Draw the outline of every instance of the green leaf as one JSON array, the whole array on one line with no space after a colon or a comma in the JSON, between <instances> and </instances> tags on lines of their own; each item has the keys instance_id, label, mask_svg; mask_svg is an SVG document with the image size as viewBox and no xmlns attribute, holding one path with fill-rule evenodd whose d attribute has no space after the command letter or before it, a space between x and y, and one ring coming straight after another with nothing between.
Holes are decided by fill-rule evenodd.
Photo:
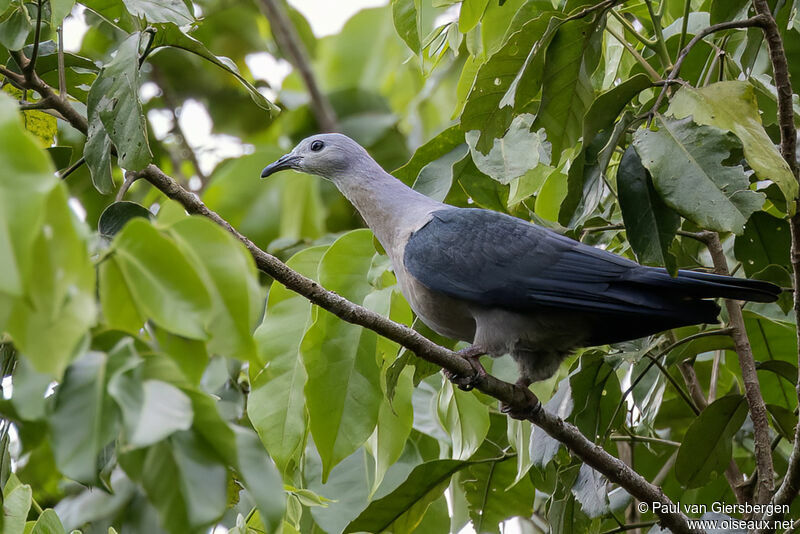
<instances>
[{"instance_id":1,"label":"green leaf","mask_svg":"<svg viewBox=\"0 0 800 534\"><path fill-rule=\"evenodd\" d=\"M31 534L64 534L66 532L62 523L55 511L51 509L46 509L40 515L32 529Z\"/></svg>"},{"instance_id":2,"label":"green leaf","mask_svg":"<svg viewBox=\"0 0 800 534\"><path fill-rule=\"evenodd\" d=\"M370 494L375 494L389 468L399 459L405 447L412 428L414 414L412 405L413 381L413 370L407 366L399 375L394 391L394 395L391 402L385 397L381 402L376 430L368 443L372 455L375 460L375 475Z\"/></svg>"},{"instance_id":3,"label":"green leaf","mask_svg":"<svg viewBox=\"0 0 800 534\"><path fill-rule=\"evenodd\" d=\"M525 477L515 484L516 472L516 463L512 457L501 461L472 463L460 476L465 492L473 527L478 534L489 533L498 534L501 523L506 519L517 516L528 517L533 513L534 489L530 479Z\"/></svg>"},{"instance_id":4,"label":"green leaf","mask_svg":"<svg viewBox=\"0 0 800 534\"><path fill-rule=\"evenodd\" d=\"M455 388L450 381L444 381L437 402L437 412L441 425L450 436L452 443L452 457L461 460L466 460L475 452L484 440L489 430L490 423L488 409L476 396L472 391L468 392Z\"/></svg>"},{"instance_id":5,"label":"green leaf","mask_svg":"<svg viewBox=\"0 0 800 534\"><path fill-rule=\"evenodd\" d=\"M251 364L251 390L247 406L247 414L254 428L281 471L285 471L290 460L300 454L306 433L307 417L305 407L304 388L307 376L300 354L300 346L306 329L310 321L311 305L309 300L274 282L269 293L264 319L254 335L262 365L257 368ZM316 277L320 260L328 247L324 246L306 248L288 260L287 265L304 276Z\"/></svg>"},{"instance_id":6,"label":"green leaf","mask_svg":"<svg viewBox=\"0 0 800 534\"><path fill-rule=\"evenodd\" d=\"M734 244L734 254L737 260L741 262L745 274L749 277L765 269L770 265L789 266L791 242L790 230L788 222L763 212L757 212L752 215L746 224L742 235L736 236Z\"/></svg>"},{"instance_id":7,"label":"green leaf","mask_svg":"<svg viewBox=\"0 0 800 534\"><path fill-rule=\"evenodd\" d=\"M312 435L323 462L323 482L333 467L363 444L375 428L382 396L379 384L379 369L376 362L377 335L372 331L345 322L327 311L317 310L316 320L307 331L301 344L301 353L308 376L305 391ZM371 231L355 230L337 239L324 255L319 267L319 284L355 302L361 303L372 288L365 279L371 265L374 251Z\"/></svg>"},{"instance_id":8,"label":"green leaf","mask_svg":"<svg viewBox=\"0 0 800 534\"><path fill-rule=\"evenodd\" d=\"M33 27L33 23L24 5L20 4L3 22L0 22L0 44L9 50L17 51L23 48L30 32Z\"/></svg>"},{"instance_id":9,"label":"green leaf","mask_svg":"<svg viewBox=\"0 0 800 534\"><path fill-rule=\"evenodd\" d=\"M139 311L127 283L117 262L112 258L108 258L99 265L99 295L104 321L109 328L121 330L136 335L143 326L146 320Z\"/></svg>"},{"instance_id":10,"label":"green leaf","mask_svg":"<svg viewBox=\"0 0 800 534\"><path fill-rule=\"evenodd\" d=\"M762 125L754 89L750 83L739 81L728 81L713 84L697 89L688 86L681 89L671 102L668 112L681 119L690 115L697 124L714 126L731 132L738 137L742 144L745 158L760 179L774 181L782 191L790 210L793 210L793 200L798 196L798 184L787 163L782 157Z\"/></svg>"},{"instance_id":11,"label":"green leaf","mask_svg":"<svg viewBox=\"0 0 800 534\"><path fill-rule=\"evenodd\" d=\"M67 168L69 165L72 157L73 149L71 146L54 146L50 147L47 147L47 151L56 169L61 170Z\"/></svg>"},{"instance_id":12,"label":"green leaf","mask_svg":"<svg viewBox=\"0 0 800 534\"><path fill-rule=\"evenodd\" d=\"M82 340L96 320L95 289L95 273L84 238L86 233L80 222L71 214L65 187L60 183L50 194L43 209L41 230L32 244L29 252L32 263L29 273L30 278L23 298L19 298L12 309L7 328L17 347L33 364L38 371L60 377L69 361L74 358ZM39 158L47 158L40 150Z\"/></svg>"},{"instance_id":13,"label":"green leaf","mask_svg":"<svg viewBox=\"0 0 800 534\"><path fill-rule=\"evenodd\" d=\"M69 15L75 3L75 0L50 0L50 23L51 27L55 28L61 25L65 17Z\"/></svg>"},{"instance_id":14,"label":"green leaf","mask_svg":"<svg viewBox=\"0 0 800 534\"><path fill-rule=\"evenodd\" d=\"M417 178L420 172L425 166L449 153L464 142L464 136L458 125L454 125L444 130L417 149L411 159L401 167L392 172L394 176L408 185L412 184Z\"/></svg>"},{"instance_id":15,"label":"green leaf","mask_svg":"<svg viewBox=\"0 0 800 534\"><path fill-rule=\"evenodd\" d=\"M108 379L110 359L108 355L96 352L88 352L68 368L63 380L56 391L53 410L48 419L51 433L59 438L51 442L56 462L60 471L65 475L77 481L89 484L97 482L98 456L103 448L116 437L118 429L118 411L112 399L105 394L106 383Z\"/></svg>"},{"instance_id":16,"label":"green leaf","mask_svg":"<svg viewBox=\"0 0 800 534\"><path fill-rule=\"evenodd\" d=\"M413 185L413 189L437 201L444 201L447 197L453 185L454 173L454 166L466 155L467 151L466 145L461 144L448 153L423 167Z\"/></svg>"},{"instance_id":17,"label":"green leaf","mask_svg":"<svg viewBox=\"0 0 800 534\"><path fill-rule=\"evenodd\" d=\"M794 439L795 429L798 423L798 418L793 411L779 405L771 404L767 404L766 406L774 422L774 426L783 437L791 442Z\"/></svg>"},{"instance_id":18,"label":"green leaf","mask_svg":"<svg viewBox=\"0 0 800 534\"><path fill-rule=\"evenodd\" d=\"M655 189L651 176L643 166L639 156L632 145L625 150L617 172L618 198L628 238L639 263L648 265L667 266L672 273L676 268L675 258L668 252L680 224L680 216L665 204Z\"/></svg>"},{"instance_id":19,"label":"green leaf","mask_svg":"<svg viewBox=\"0 0 800 534\"><path fill-rule=\"evenodd\" d=\"M528 472L533 465L533 461L531 457L531 437L533 429L529 421L522 421L514 419L509 419L507 430L509 443L513 448L517 455L516 459L517 469L516 476L512 484L519 482Z\"/></svg>"},{"instance_id":20,"label":"green leaf","mask_svg":"<svg viewBox=\"0 0 800 534\"><path fill-rule=\"evenodd\" d=\"M511 123L513 115L514 97L522 69L535 64L542 65L543 52L555 30L562 22L556 18L562 14L555 12L545 12L528 22L517 32L511 35L506 43L479 68L466 101L461 117L461 127L465 132L476 130L481 132L475 147L485 155L493 147L493 139L502 137ZM532 76L537 89L531 92L537 93L541 82L540 77Z\"/></svg>"},{"instance_id":21,"label":"green leaf","mask_svg":"<svg viewBox=\"0 0 800 534\"><path fill-rule=\"evenodd\" d=\"M57 119L52 115L36 110L23 111L22 116L25 129L34 135L39 141L39 146L43 148L48 148L53 144L55 136L57 132Z\"/></svg>"},{"instance_id":22,"label":"green leaf","mask_svg":"<svg viewBox=\"0 0 800 534\"><path fill-rule=\"evenodd\" d=\"M130 221L116 237L113 243L114 256L110 261L116 262L140 314L150 318L169 331L194 339L203 339L207 337L205 327L210 317L211 307L210 298L203 282L195 269L173 241L159 232L148 222L139 217Z\"/></svg>"},{"instance_id":23,"label":"green leaf","mask_svg":"<svg viewBox=\"0 0 800 534\"><path fill-rule=\"evenodd\" d=\"M91 179L94 186L100 194L108 194L113 191L114 187L112 175L112 165L111 156L112 142L94 108L89 113L89 123L87 137L83 154L88 168L91 174Z\"/></svg>"},{"instance_id":24,"label":"green leaf","mask_svg":"<svg viewBox=\"0 0 800 534\"><path fill-rule=\"evenodd\" d=\"M391 5L394 24L398 34L413 52L420 53L419 17L418 10L418 0L392 0Z\"/></svg>"},{"instance_id":25,"label":"green leaf","mask_svg":"<svg viewBox=\"0 0 800 534\"><path fill-rule=\"evenodd\" d=\"M20 483L16 476L12 475L3 491L3 500L2 504L3 512L2 534L18 534L24 531L27 517L32 503L32 491L30 485Z\"/></svg>"},{"instance_id":26,"label":"green leaf","mask_svg":"<svg viewBox=\"0 0 800 534\"><path fill-rule=\"evenodd\" d=\"M255 344L251 333L261 313L263 299L254 260L242 243L238 241L221 227L203 217L188 217L170 226L169 232L185 255L195 267L212 299L212 310L207 329L210 335L207 347L210 353L255 362Z\"/></svg>"},{"instance_id":27,"label":"green leaf","mask_svg":"<svg viewBox=\"0 0 800 534\"><path fill-rule=\"evenodd\" d=\"M153 217L151 212L141 205L134 202L126 201L119 201L111 204L104 210L100 217L98 224L98 232L102 235L110 238L117 234L124 226L128 221L136 217L141 217L151 221Z\"/></svg>"},{"instance_id":28,"label":"green leaf","mask_svg":"<svg viewBox=\"0 0 800 534\"><path fill-rule=\"evenodd\" d=\"M742 233L744 224L753 212L759 210L764 200L764 194L750 190L749 181L741 166L729 166L724 163L739 146L736 138L714 127L696 125L690 118L678 120L657 116L655 122L657 130L639 129L634 136L634 145L644 165L651 173L655 187L667 205L688 219L709 230Z\"/></svg>"},{"instance_id":29,"label":"green leaf","mask_svg":"<svg viewBox=\"0 0 800 534\"><path fill-rule=\"evenodd\" d=\"M532 133L531 128L534 121L534 115L524 114L514 118L506 134L501 138L493 140L493 146L485 156L477 147L481 132L476 130L468 131L465 135L473 161L479 170L502 184L508 184L515 178L521 176L541 163L550 164L550 144L545 139L543 129Z\"/></svg>"},{"instance_id":30,"label":"green leaf","mask_svg":"<svg viewBox=\"0 0 800 534\"><path fill-rule=\"evenodd\" d=\"M652 85L649 75L638 73L611 88L596 97L586 112L583 123L583 145L588 147L595 135L601 131L611 129L618 116L635 96Z\"/></svg>"},{"instance_id":31,"label":"green leaf","mask_svg":"<svg viewBox=\"0 0 800 534\"><path fill-rule=\"evenodd\" d=\"M716 24L725 21L739 20L741 14L746 14L746 9L750 3L749 0L712 0L710 8L710 24Z\"/></svg>"},{"instance_id":32,"label":"green leaf","mask_svg":"<svg viewBox=\"0 0 800 534\"><path fill-rule=\"evenodd\" d=\"M139 86L139 48L142 34L137 33L130 36L120 44L114 57L103 68L90 89L87 104L87 112L90 124L99 119L106 134L116 147L119 159L119 165L125 169L137 171L142 169L154 159L149 146L146 125L146 119L138 96Z\"/></svg>"},{"instance_id":33,"label":"green leaf","mask_svg":"<svg viewBox=\"0 0 800 534\"><path fill-rule=\"evenodd\" d=\"M607 490L608 480L600 473L587 464L582 463L576 480L571 492L575 497L576 501L580 503L582 511L590 518L601 517L609 512L609 500Z\"/></svg>"},{"instance_id":34,"label":"green leaf","mask_svg":"<svg viewBox=\"0 0 800 534\"><path fill-rule=\"evenodd\" d=\"M156 32L151 45L153 50L163 47L172 47L184 50L205 59L215 65L233 75L248 91L253 101L260 107L268 112L268 119L276 116L280 112L279 108L260 93L257 88L243 77L236 66L230 59L220 56L216 56L207 49L204 44L182 32L179 27L171 23L155 24Z\"/></svg>"},{"instance_id":35,"label":"green leaf","mask_svg":"<svg viewBox=\"0 0 800 534\"><path fill-rule=\"evenodd\" d=\"M195 20L186 3L182 0L123 0L126 8L133 15L145 20L149 23L173 23L180 26L193 23Z\"/></svg>"},{"instance_id":36,"label":"green leaf","mask_svg":"<svg viewBox=\"0 0 800 534\"><path fill-rule=\"evenodd\" d=\"M598 31L598 21L588 17L584 19L573 20L560 26L548 47L545 58L542 83L541 102L534 129L543 127L552 146L552 157L555 162L559 161L563 149L571 147L582 134L584 115L594 97L591 81L591 75L596 68L601 55L602 31ZM525 75L522 76L515 104L516 109L521 109L536 96L536 91L527 91Z\"/></svg>"},{"instance_id":37,"label":"green leaf","mask_svg":"<svg viewBox=\"0 0 800 534\"><path fill-rule=\"evenodd\" d=\"M234 425L238 460L236 465L244 485L256 505L267 532L277 532L284 517L286 502L282 479L276 467L264 449L255 433L248 429Z\"/></svg>"},{"instance_id":38,"label":"green leaf","mask_svg":"<svg viewBox=\"0 0 800 534\"><path fill-rule=\"evenodd\" d=\"M769 371L786 380L789 384L794 385L798 376L798 370L796 366L790 362L782 360L770 360L766 361L760 361L756 362L756 369L759 370Z\"/></svg>"},{"instance_id":39,"label":"green leaf","mask_svg":"<svg viewBox=\"0 0 800 534\"><path fill-rule=\"evenodd\" d=\"M466 33L473 29L480 21L487 7L489 0L463 0L460 11L459 20L459 31L462 33Z\"/></svg>"},{"instance_id":40,"label":"green leaf","mask_svg":"<svg viewBox=\"0 0 800 534\"><path fill-rule=\"evenodd\" d=\"M728 395L713 402L691 423L678 451L675 466L676 477L683 485L689 488L701 487L710 481L712 473L722 473L730 462L732 450L732 439L743 423L747 414L747 405L742 395Z\"/></svg>"},{"instance_id":41,"label":"green leaf","mask_svg":"<svg viewBox=\"0 0 800 534\"><path fill-rule=\"evenodd\" d=\"M404 482L388 495L371 503L360 515L345 528L344 533L363 532L379 533L384 532L411 532L420 523L429 505L441 495L447 487L453 474L470 465L469 462L454 460L437 460L417 465Z\"/></svg>"}]
</instances>

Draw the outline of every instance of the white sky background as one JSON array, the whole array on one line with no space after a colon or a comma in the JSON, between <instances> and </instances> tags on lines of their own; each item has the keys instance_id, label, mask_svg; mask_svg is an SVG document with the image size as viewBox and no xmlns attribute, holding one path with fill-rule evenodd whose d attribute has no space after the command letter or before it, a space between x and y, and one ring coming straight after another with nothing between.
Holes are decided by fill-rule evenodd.
<instances>
[{"instance_id":1,"label":"white sky background","mask_svg":"<svg viewBox=\"0 0 800 534\"><path fill-rule=\"evenodd\" d=\"M196 152L204 172L209 173L222 159L239 156L248 152L248 147L243 145L240 140L232 136L211 133L212 121L205 108L201 103L191 100L185 103L179 111L179 122L187 141ZM338 33L349 18L362 9L385 5L388 0L287 0L290 4L305 16L317 38ZM284 60L277 60L268 54L262 52L246 56L246 64L255 77L266 80L273 88L279 88L283 79L292 69ZM65 50L78 52L86 27L83 18L70 16L64 21ZM169 113L156 110L147 116L154 133L161 140L171 128ZM145 101L156 95L157 87L146 84L142 87L141 96ZM515 534L522 531L517 522L513 520L503 526L505 534ZM474 529L468 524L458 534L474 534Z\"/></svg>"}]
</instances>

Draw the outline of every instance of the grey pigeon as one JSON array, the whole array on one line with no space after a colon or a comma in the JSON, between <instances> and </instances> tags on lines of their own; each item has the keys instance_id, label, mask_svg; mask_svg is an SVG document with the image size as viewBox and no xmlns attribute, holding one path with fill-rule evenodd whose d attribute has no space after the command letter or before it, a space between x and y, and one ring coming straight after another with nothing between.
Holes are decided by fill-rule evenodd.
<instances>
[{"instance_id":1,"label":"grey pigeon","mask_svg":"<svg viewBox=\"0 0 800 534\"><path fill-rule=\"evenodd\" d=\"M531 382L546 379L556 371L561 361L575 348L608 344L642 337L676 327L716 322L720 307L711 299L720 298L762 302L776 301L781 289L771 283L700 272L682 270L673 278L662 268L646 267L628 259L573 240L552 231L511 216L490 210L447 206L412 189L383 170L358 143L342 134L321 134L302 140L293 150L262 170L262 178L287 168L314 174L332 181L363 217L389 256L401 290L416 315L433 330L447 337L473 344L460 353L469 360L476 372L472 377L449 377L466 389L486 374L477 359L483 353L496 357L509 353L517 362L521 374L517 384L527 387Z\"/></svg>"}]
</instances>

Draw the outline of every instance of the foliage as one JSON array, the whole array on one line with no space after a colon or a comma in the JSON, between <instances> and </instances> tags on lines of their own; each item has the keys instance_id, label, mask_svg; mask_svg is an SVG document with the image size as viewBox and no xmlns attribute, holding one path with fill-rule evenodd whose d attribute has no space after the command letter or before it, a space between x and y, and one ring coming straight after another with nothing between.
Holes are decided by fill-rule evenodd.
<instances>
[{"instance_id":1,"label":"foliage","mask_svg":"<svg viewBox=\"0 0 800 534\"><path fill-rule=\"evenodd\" d=\"M539 429L504 416L492 397L455 388L425 362L370 330L343 321L260 273L243 244L206 218L189 214L136 174L152 164L169 173L259 246L285 260L291 268L358 304L421 331L444 346L455 346L415 321L386 258L353 209L328 182L290 172L260 182L259 170L317 128L314 103L297 68L275 88L247 68L256 53L298 61L275 40L258 2L210 0L0 0L0 169L0 355L4 398L0 403L0 475L3 533L206 532L217 523L235 532L459 532L469 521L476 532L499 532L503 522L517 517L524 531L601 532L657 517L637 512L630 496ZM749 2L725 0L551 0L392 0L389 5L358 12L337 35L317 38L299 11L288 10L323 96L333 106L340 130L363 144L381 165L409 185L446 203L504 211L649 265L689 269L710 267L702 231L718 232L733 272L791 287L790 224L799 185L779 150L778 91L759 28L714 31L694 45L680 69L681 83L661 84L677 65L679 49L710 24L751 16ZM647 339L578 351L553 378L532 386L547 408L683 504L734 503L739 491L724 478L732 470L749 475L756 466L753 423L730 331L704 326L681 328ZM784 476L797 422L797 345L791 295L774 304L746 304L744 318L771 424L776 473ZM192 103L206 109L215 133L236 137L243 155L220 162L189 143L180 119ZM800 60L797 2L776 2L774 7L794 80ZM53 102L25 85L24 60L36 56L35 73L89 121L47 113ZM83 18L88 27L78 51L60 51L58 29L66 16ZM514 381L513 362L493 360L491 374ZM697 406L693 387L709 401Z\"/></svg>"}]
</instances>

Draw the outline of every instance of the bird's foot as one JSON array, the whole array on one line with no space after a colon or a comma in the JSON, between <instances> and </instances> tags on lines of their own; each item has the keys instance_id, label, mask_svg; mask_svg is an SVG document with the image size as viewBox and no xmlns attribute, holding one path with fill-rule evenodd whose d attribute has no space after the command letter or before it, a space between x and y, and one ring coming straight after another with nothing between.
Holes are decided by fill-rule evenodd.
<instances>
[{"instance_id":1,"label":"bird's foot","mask_svg":"<svg viewBox=\"0 0 800 534\"><path fill-rule=\"evenodd\" d=\"M456 354L464 358L474 370L473 374L466 376L458 375L447 370L443 370L445 377L461 389L465 391L472 390L478 382L487 376L487 372L479 360L479 357L487 353L478 346L472 345L456 352Z\"/></svg>"},{"instance_id":2,"label":"bird's foot","mask_svg":"<svg viewBox=\"0 0 800 534\"><path fill-rule=\"evenodd\" d=\"M529 390L530 380L520 378L516 383L517 388L515 392L515 398L512 405L501 403L500 411L517 420L529 420L534 416L542 409L542 405L537 396Z\"/></svg>"}]
</instances>

